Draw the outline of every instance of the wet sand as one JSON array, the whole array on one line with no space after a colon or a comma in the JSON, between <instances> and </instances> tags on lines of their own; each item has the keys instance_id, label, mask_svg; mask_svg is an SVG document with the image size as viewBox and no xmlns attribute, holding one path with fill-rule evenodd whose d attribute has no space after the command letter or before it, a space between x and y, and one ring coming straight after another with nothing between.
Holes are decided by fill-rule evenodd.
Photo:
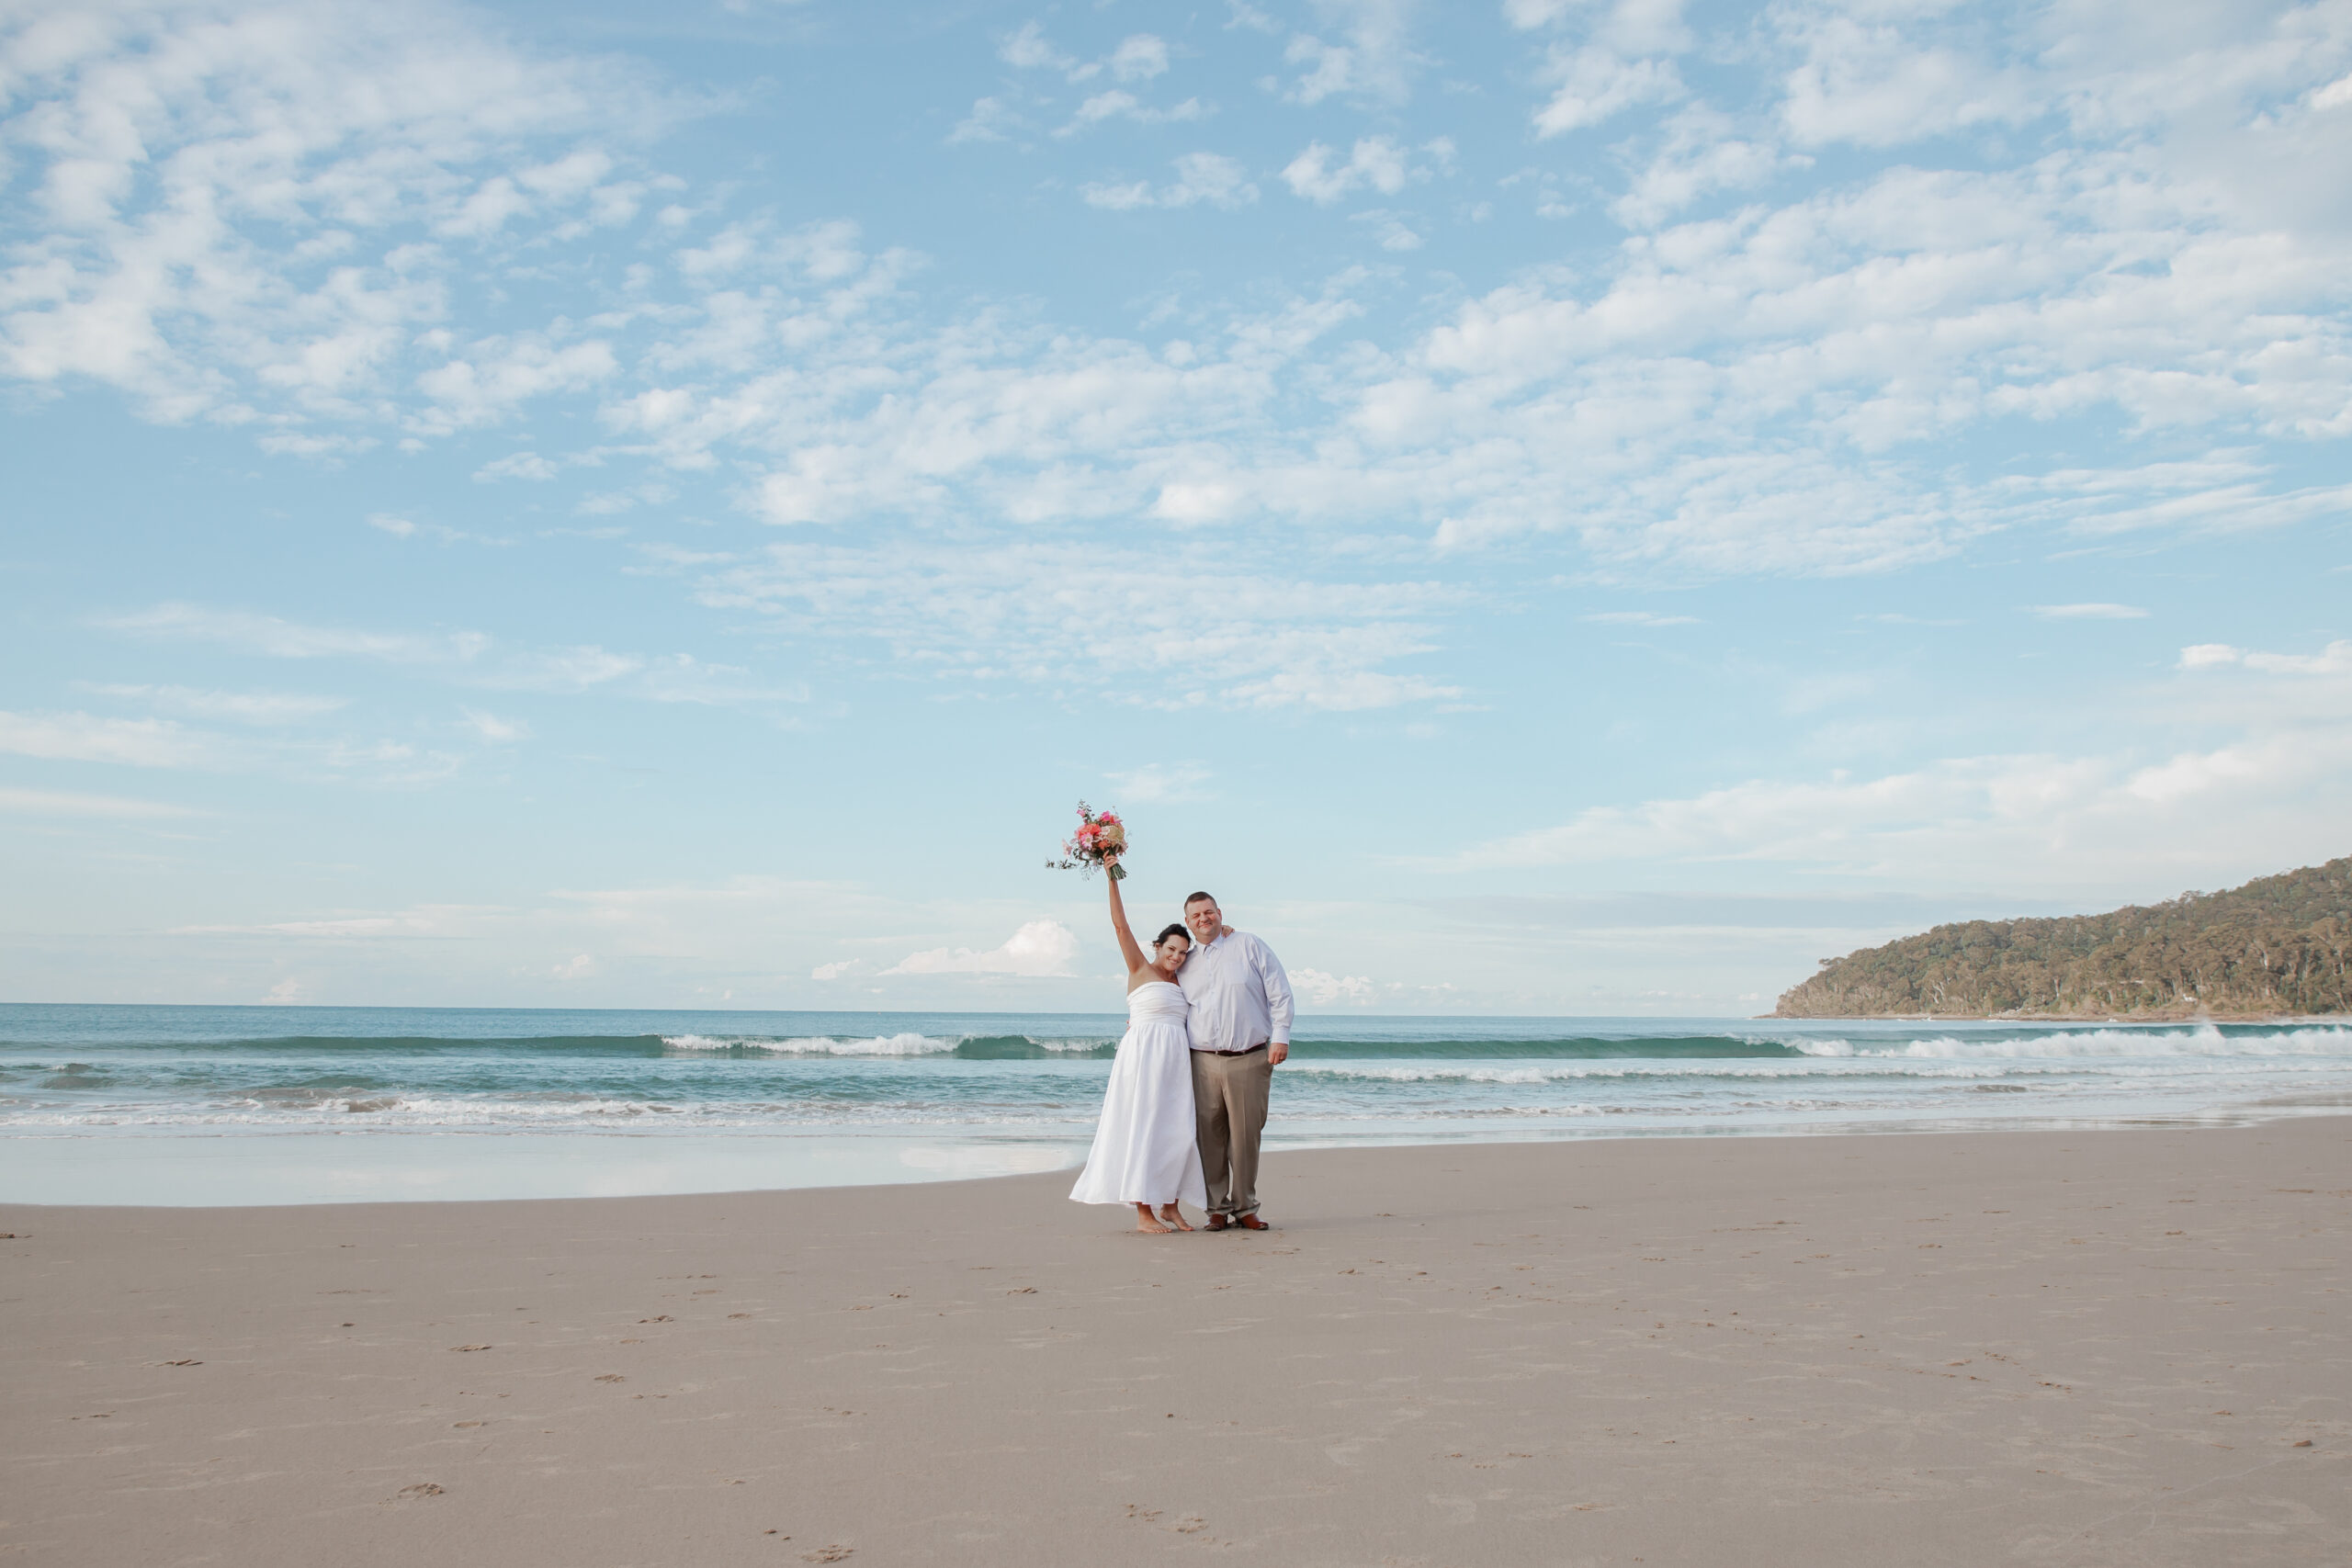
<instances>
[{"instance_id":1,"label":"wet sand","mask_svg":"<svg viewBox=\"0 0 2352 1568\"><path fill-rule=\"evenodd\" d=\"M2342 1563L2352 1557L2352 1118L2225 1130L1660 1140L1299 1153L1268 1158L1268 1235L1132 1236L1119 1213L1066 1202L1069 1174L921 1186L636 1199L236 1209L0 1208L6 1379L0 1553L30 1563L303 1565L1099 1564L1159 1561L1317 1565Z\"/></svg>"}]
</instances>

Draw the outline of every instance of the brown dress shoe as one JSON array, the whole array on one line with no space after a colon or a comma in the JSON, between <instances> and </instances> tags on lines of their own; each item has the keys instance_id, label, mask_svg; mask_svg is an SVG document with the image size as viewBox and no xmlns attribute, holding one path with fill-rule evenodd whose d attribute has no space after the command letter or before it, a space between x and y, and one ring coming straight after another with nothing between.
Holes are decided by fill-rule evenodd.
<instances>
[{"instance_id":1,"label":"brown dress shoe","mask_svg":"<svg viewBox=\"0 0 2352 1568\"><path fill-rule=\"evenodd\" d=\"M1266 1231L1273 1228L1253 1213L1234 1216L1232 1223L1238 1227L1253 1231Z\"/></svg>"},{"instance_id":2,"label":"brown dress shoe","mask_svg":"<svg viewBox=\"0 0 2352 1568\"><path fill-rule=\"evenodd\" d=\"M1227 1216L1221 1214L1211 1214L1207 1219L1206 1229L1211 1232L1218 1232L1227 1228L1230 1222Z\"/></svg>"}]
</instances>

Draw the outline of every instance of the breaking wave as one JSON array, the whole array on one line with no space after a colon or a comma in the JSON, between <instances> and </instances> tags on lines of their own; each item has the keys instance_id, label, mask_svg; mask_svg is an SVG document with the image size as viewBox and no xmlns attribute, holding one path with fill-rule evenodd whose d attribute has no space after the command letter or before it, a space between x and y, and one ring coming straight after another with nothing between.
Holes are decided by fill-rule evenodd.
<instances>
[{"instance_id":1,"label":"breaking wave","mask_svg":"<svg viewBox=\"0 0 2352 1568\"><path fill-rule=\"evenodd\" d=\"M1121 1021L1107 1015L644 1012L462 1010L72 1009L0 1006L0 1134L260 1131L340 1134L710 1131L760 1133L987 1129L1083 1145L1097 1112ZM1894 1124L2022 1124L2060 1107L2086 1124L2121 1120L2301 1112L2342 1105L2352 1092L2352 1026L2335 1020L2284 1024L2042 1024L1905 1021L1684 1021L1358 1018L1306 1021L1276 1081L1276 1136L1412 1138L1442 1124L1458 1137L1568 1123L1598 1131L1764 1131Z\"/></svg>"}]
</instances>

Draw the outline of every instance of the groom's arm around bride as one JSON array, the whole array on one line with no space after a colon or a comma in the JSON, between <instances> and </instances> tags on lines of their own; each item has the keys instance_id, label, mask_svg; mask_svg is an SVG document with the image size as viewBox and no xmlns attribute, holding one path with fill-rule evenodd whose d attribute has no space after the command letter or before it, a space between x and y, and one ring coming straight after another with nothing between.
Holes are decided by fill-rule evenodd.
<instances>
[{"instance_id":1,"label":"groom's arm around bride","mask_svg":"<svg viewBox=\"0 0 2352 1568\"><path fill-rule=\"evenodd\" d=\"M1203 891L1187 898L1183 919L1195 938L1195 949L1178 976L1187 1000L1199 1150L1208 1191L1209 1229L1268 1229L1257 1213L1256 1179L1261 1134L1268 1110L1272 1068L1288 1055L1295 1005L1286 975L1269 947L1256 936L1227 928L1215 897Z\"/></svg>"}]
</instances>

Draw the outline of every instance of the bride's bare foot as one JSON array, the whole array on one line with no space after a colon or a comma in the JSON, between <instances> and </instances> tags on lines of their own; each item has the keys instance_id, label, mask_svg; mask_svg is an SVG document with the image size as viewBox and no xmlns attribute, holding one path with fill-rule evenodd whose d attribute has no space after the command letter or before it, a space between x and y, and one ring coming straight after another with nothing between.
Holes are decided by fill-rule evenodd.
<instances>
[{"instance_id":1,"label":"bride's bare foot","mask_svg":"<svg viewBox=\"0 0 2352 1568\"><path fill-rule=\"evenodd\" d=\"M1159 1212L1159 1218L1178 1231L1192 1232L1194 1228L1182 1217L1181 1211L1176 1203L1171 1202L1163 1206Z\"/></svg>"},{"instance_id":2,"label":"bride's bare foot","mask_svg":"<svg viewBox=\"0 0 2352 1568\"><path fill-rule=\"evenodd\" d=\"M1137 1213L1137 1231L1146 1234L1170 1234L1170 1228L1155 1218L1148 1204L1139 1202L1135 1205Z\"/></svg>"}]
</instances>

